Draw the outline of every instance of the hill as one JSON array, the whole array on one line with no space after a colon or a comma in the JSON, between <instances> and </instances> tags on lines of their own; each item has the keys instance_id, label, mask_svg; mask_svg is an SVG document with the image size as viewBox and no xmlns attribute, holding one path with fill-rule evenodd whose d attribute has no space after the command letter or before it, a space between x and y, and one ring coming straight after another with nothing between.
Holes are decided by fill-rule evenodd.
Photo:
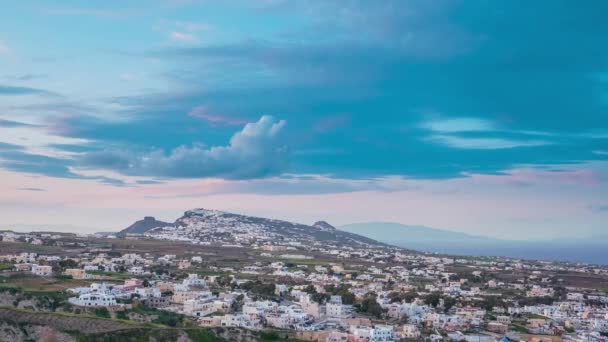
<instances>
[{"instance_id":1,"label":"hill","mask_svg":"<svg viewBox=\"0 0 608 342\"><path fill-rule=\"evenodd\" d=\"M326 245L369 246L385 246L385 245L369 238L356 234L338 230L324 221L313 225L308 225L278 220L237 214L205 209L194 209L186 212L170 226L164 226L150 230L145 234L151 237L164 239L192 241L197 243L231 245L259 245L274 242L281 242L290 243L295 246L310 244Z\"/></svg>"},{"instance_id":2,"label":"hill","mask_svg":"<svg viewBox=\"0 0 608 342\"><path fill-rule=\"evenodd\" d=\"M147 216L142 220L137 221L128 227L119 232L116 236L125 236L128 234L142 234L159 227L172 226L172 224L156 220L154 217Z\"/></svg>"}]
</instances>

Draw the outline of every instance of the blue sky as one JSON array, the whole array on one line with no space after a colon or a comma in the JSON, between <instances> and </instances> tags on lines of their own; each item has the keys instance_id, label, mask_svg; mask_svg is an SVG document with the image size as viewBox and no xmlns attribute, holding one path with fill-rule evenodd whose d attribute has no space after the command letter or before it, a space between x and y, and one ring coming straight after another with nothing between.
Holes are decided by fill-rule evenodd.
<instances>
[{"instance_id":1,"label":"blue sky","mask_svg":"<svg viewBox=\"0 0 608 342\"><path fill-rule=\"evenodd\" d=\"M0 14L0 181L3 224L50 222L100 228L121 226L145 213L174 219L180 210L202 206L303 221L319 216L339 224L365 220L390 220L503 237L517 230L523 239L603 234L608 217L608 113L608 22L604 18L608 5L605 1L589 1L582 5L569 1L304 1L275 0L26 1L6 4ZM121 205L100 204L114 196L126 199ZM50 217L30 217L35 210L56 213ZM539 208L530 212L528 200ZM370 208L363 215L357 207Z\"/></svg>"}]
</instances>

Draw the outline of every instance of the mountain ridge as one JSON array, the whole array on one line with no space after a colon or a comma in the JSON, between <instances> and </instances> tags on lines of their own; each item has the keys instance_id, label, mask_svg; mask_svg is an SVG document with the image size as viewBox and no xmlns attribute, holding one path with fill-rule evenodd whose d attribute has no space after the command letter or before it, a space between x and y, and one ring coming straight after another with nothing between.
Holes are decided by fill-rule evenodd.
<instances>
[{"instance_id":1,"label":"mountain ridge","mask_svg":"<svg viewBox=\"0 0 608 342\"><path fill-rule=\"evenodd\" d=\"M162 222L158 226L139 229L136 232L152 238L179 240L189 240L196 243L234 245L258 245L266 243L270 244L278 242L289 242L293 244L333 244L338 245L387 247L389 245L361 235L339 230L325 221L317 221L313 225L309 225L274 219L252 216L202 208L186 210L183 215L171 224ZM142 221L138 221L121 232L134 232L133 226Z\"/></svg>"}]
</instances>

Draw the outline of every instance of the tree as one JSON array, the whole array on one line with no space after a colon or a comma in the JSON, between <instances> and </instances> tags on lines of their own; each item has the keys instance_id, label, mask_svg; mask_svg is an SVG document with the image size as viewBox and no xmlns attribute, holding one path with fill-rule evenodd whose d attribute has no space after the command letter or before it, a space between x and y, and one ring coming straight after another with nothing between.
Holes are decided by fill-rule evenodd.
<instances>
[{"instance_id":1,"label":"tree","mask_svg":"<svg viewBox=\"0 0 608 342\"><path fill-rule=\"evenodd\" d=\"M412 291L408 292L402 292L404 291L398 292L394 291L394 292L389 293L388 297L390 298L391 303L399 303L405 301L406 303L410 303L417 297L417 293Z\"/></svg>"},{"instance_id":2,"label":"tree","mask_svg":"<svg viewBox=\"0 0 608 342\"><path fill-rule=\"evenodd\" d=\"M237 312L241 310L242 310L243 305L244 295L243 294L239 294L235 299L235 300L231 305L231 309L233 312Z\"/></svg>"},{"instance_id":3,"label":"tree","mask_svg":"<svg viewBox=\"0 0 608 342\"><path fill-rule=\"evenodd\" d=\"M439 294L435 293L431 293L425 297L425 304L435 307L437 307L439 304L441 298Z\"/></svg>"},{"instance_id":4,"label":"tree","mask_svg":"<svg viewBox=\"0 0 608 342\"><path fill-rule=\"evenodd\" d=\"M95 314L97 317L106 318L110 318L111 316L107 308L103 307L100 307L95 309Z\"/></svg>"},{"instance_id":5,"label":"tree","mask_svg":"<svg viewBox=\"0 0 608 342\"><path fill-rule=\"evenodd\" d=\"M330 296L329 294L325 293L313 293L311 297L313 301L318 302L316 303L322 304L329 300Z\"/></svg>"},{"instance_id":6,"label":"tree","mask_svg":"<svg viewBox=\"0 0 608 342\"><path fill-rule=\"evenodd\" d=\"M314 285L310 284L302 290L305 292L309 294L313 294L317 293L317 291Z\"/></svg>"},{"instance_id":7,"label":"tree","mask_svg":"<svg viewBox=\"0 0 608 342\"><path fill-rule=\"evenodd\" d=\"M59 263L60 267L64 270L70 268L76 268L78 265L78 263L72 259L64 259L66 260L61 260Z\"/></svg>"},{"instance_id":8,"label":"tree","mask_svg":"<svg viewBox=\"0 0 608 342\"><path fill-rule=\"evenodd\" d=\"M456 303L456 300L452 297L448 296L444 296L446 297L443 297L444 303L444 308L445 312L449 311Z\"/></svg>"},{"instance_id":9,"label":"tree","mask_svg":"<svg viewBox=\"0 0 608 342\"><path fill-rule=\"evenodd\" d=\"M376 295L372 293L367 295L359 306L359 311L373 316L377 318L380 318L384 312L384 310L376 300Z\"/></svg>"},{"instance_id":10,"label":"tree","mask_svg":"<svg viewBox=\"0 0 608 342\"><path fill-rule=\"evenodd\" d=\"M353 293L349 291L350 287L349 285L343 285L345 284L340 285L337 287L332 284L325 287L326 292L331 294L332 295L338 295L342 297L342 303L349 305L353 305L356 301L356 297Z\"/></svg>"}]
</instances>

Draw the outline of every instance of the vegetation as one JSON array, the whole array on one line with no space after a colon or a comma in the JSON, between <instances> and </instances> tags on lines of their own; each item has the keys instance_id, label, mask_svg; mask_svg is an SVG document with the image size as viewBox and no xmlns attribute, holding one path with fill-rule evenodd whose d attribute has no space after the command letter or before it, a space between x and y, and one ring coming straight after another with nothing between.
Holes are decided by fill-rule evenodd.
<instances>
[{"instance_id":1,"label":"vegetation","mask_svg":"<svg viewBox=\"0 0 608 342\"><path fill-rule=\"evenodd\" d=\"M275 297L275 283L263 282L259 279L257 280L248 282L240 285L239 287L242 289L263 297Z\"/></svg>"},{"instance_id":2,"label":"vegetation","mask_svg":"<svg viewBox=\"0 0 608 342\"><path fill-rule=\"evenodd\" d=\"M355 304L356 300L356 296L351 292L349 290L350 286L349 286L342 284L336 287L336 286L332 284L325 287L326 292L331 294L332 295L338 295L342 297L342 303L344 304L351 305Z\"/></svg>"},{"instance_id":3,"label":"vegetation","mask_svg":"<svg viewBox=\"0 0 608 342\"><path fill-rule=\"evenodd\" d=\"M368 314L376 318L381 318L385 311L376 300L377 296L373 293L365 296L365 297L361 303L354 306L359 312Z\"/></svg>"},{"instance_id":4,"label":"vegetation","mask_svg":"<svg viewBox=\"0 0 608 342\"><path fill-rule=\"evenodd\" d=\"M388 297L389 296L391 303L399 303L403 302L410 303L419 295L414 291L406 292L403 291L397 292L393 292L389 293Z\"/></svg>"},{"instance_id":5,"label":"vegetation","mask_svg":"<svg viewBox=\"0 0 608 342\"><path fill-rule=\"evenodd\" d=\"M111 316L107 308L103 307L100 307L95 309L95 316L102 318L110 318Z\"/></svg>"}]
</instances>

